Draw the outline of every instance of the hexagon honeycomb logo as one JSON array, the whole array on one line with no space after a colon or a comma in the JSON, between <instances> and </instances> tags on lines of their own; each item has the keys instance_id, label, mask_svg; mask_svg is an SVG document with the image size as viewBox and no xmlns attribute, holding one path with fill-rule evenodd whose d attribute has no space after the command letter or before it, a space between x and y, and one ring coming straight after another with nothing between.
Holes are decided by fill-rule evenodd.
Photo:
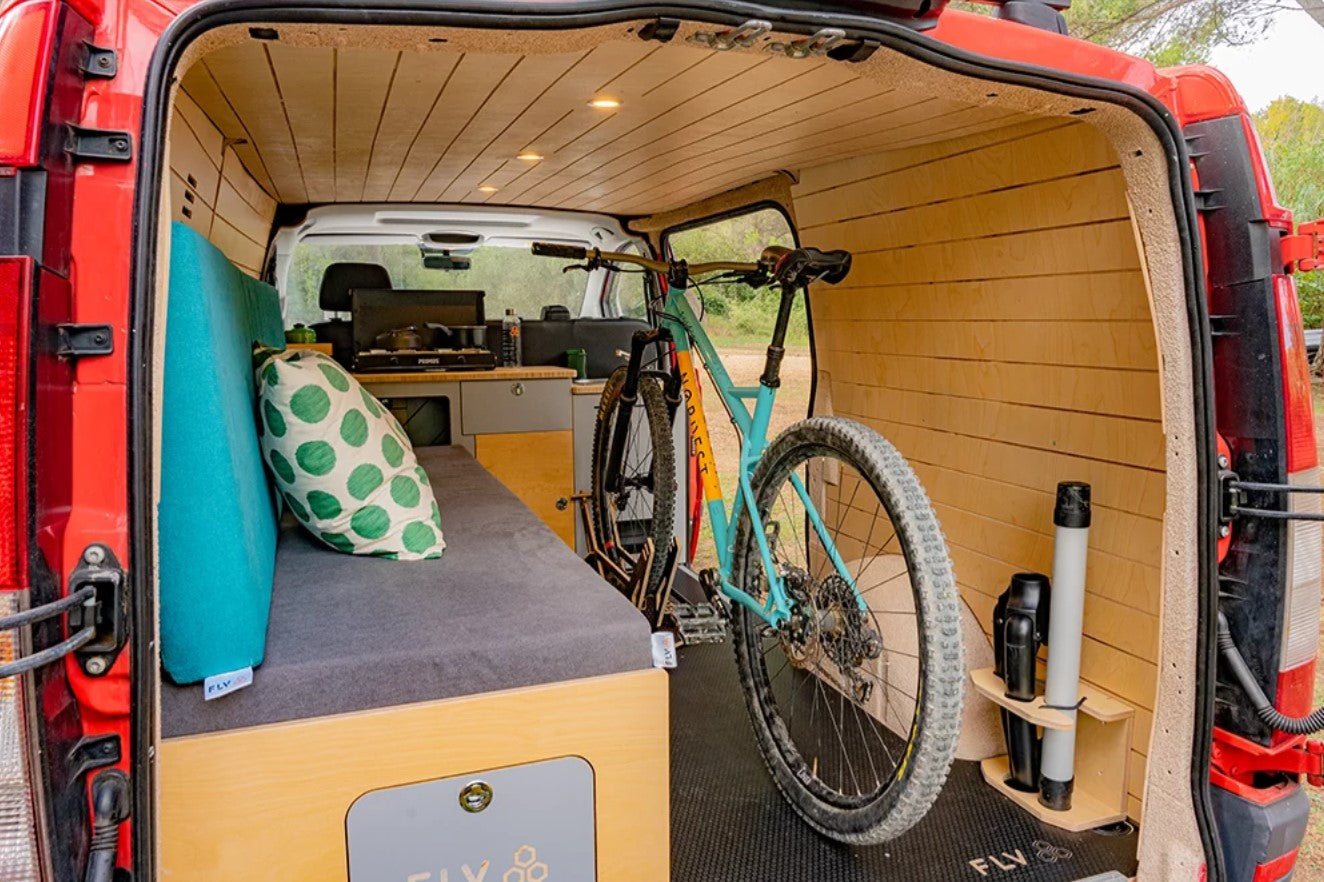
<instances>
[{"instance_id":1,"label":"hexagon honeycomb logo","mask_svg":"<svg viewBox=\"0 0 1324 882\"><path fill-rule=\"evenodd\" d=\"M502 882L544 882L548 877L548 866L543 862L537 860L536 849L530 845L524 845L517 849L513 856L513 866L502 876Z\"/></svg>"}]
</instances>

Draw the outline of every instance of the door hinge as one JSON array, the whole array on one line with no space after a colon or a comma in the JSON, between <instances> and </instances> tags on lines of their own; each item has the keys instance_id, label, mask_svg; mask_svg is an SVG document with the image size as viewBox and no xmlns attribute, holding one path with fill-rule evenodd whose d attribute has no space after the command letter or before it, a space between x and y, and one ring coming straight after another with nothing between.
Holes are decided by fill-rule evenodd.
<instances>
[{"instance_id":1,"label":"door hinge","mask_svg":"<svg viewBox=\"0 0 1324 882\"><path fill-rule=\"evenodd\" d=\"M118 68L118 56L115 50L101 47L85 42L86 52L81 67L85 78L110 79L116 76Z\"/></svg>"},{"instance_id":2,"label":"door hinge","mask_svg":"<svg viewBox=\"0 0 1324 882\"><path fill-rule=\"evenodd\" d=\"M1282 260L1288 272L1299 271L1306 272L1324 269L1324 219L1316 222L1297 225L1296 234L1283 237L1281 241Z\"/></svg>"},{"instance_id":3,"label":"door hinge","mask_svg":"<svg viewBox=\"0 0 1324 882\"><path fill-rule=\"evenodd\" d=\"M56 326L57 337L56 354L61 358L69 359L112 354L114 349L112 326L104 324L77 324L65 323Z\"/></svg>"},{"instance_id":4,"label":"door hinge","mask_svg":"<svg viewBox=\"0 0 1324 882\"><path fill-rule=\"evenodd\" d=\"M87 128L70 125L67 129L67 135L65 151L77 161L92 162L131 162L133 157L132 138L130 132Z\"/></svg>"},{"instance_id":5,"label":"door hinge","mask_svg":"<svg viewBox=\"0 0 1324 882\"><path fill-rule=\"evenodd\" d=\"M1222 742L1216 737L1213 744L1212 759L1214 768L1228 777L1238 781L1249 782L1259 773L1302 775L1311 786L1324 787L1324 741L1306 740L1285 750L1275 752L1265 751L1250 752L1235 745Z\"/></svg>"}]
</instances>

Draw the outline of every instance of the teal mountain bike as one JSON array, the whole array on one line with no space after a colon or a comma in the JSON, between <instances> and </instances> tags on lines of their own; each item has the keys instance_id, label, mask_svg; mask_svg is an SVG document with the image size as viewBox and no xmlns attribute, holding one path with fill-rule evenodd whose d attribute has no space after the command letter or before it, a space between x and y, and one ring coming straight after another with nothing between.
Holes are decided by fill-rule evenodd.
<instances>
[{"instance_id":1,"label":"teal mountain bike","mask_svg":"<svg viewBox=\"0 0 1324 882\"><path fill-rule=\"evenodd\" d=\"M672 426L684 410L720 565L699 575L715 607L728 613L741 684L758 744L777 787L807 823L831 838L853 844L878 843L900 835L925 815L945 781L954 755L962 709L964 670L958 595L944 538L926 493L905 458L875 431L852 420L818 415L794 424L768 444L767 430L780 381L786 331L794 299L812 282L838 283L849 273L851 258L847 252L767 247L757 262L687 263L538 242L534 254L583 262L577 268L653 272L665 281L653 328L635 333L628 362L614 373L605 387L594 439L590 506L595 529L623 572L628 572L648 539L657 550L672 545L677 484ZM735 386L700 322L688 293L698 286L732 282L781 288L780 304L763 371L756 387ZM729 509L724 499L695 374L695 350L741 439L736 487ZM665 568L655 567L647 579L661 578Z\"/></svg>"}]
</instances>

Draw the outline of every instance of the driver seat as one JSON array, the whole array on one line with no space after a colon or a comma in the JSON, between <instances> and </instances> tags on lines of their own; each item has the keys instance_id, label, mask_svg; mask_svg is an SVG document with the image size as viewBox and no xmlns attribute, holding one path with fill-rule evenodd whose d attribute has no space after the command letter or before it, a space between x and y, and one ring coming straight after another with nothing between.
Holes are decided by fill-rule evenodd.
<instances>
[{"instance_id":1,"label":"driver seat","mask_svg":"<svg viewBox=\"0 0 1324 882\"><path fill-rule=\"evenodd\" d=\"M353 289L389 289L393 287L388 271L381 265L369 263L349 262L337 262L329 265L324 272L320 285L318 302L321 309L328 312L351 313L351 319L333 318L310 326L317 335L317 341L331 343L332 357L339 363L347 368L352 364L354 355L352 309Z\"/></svg>"}]
</instances>

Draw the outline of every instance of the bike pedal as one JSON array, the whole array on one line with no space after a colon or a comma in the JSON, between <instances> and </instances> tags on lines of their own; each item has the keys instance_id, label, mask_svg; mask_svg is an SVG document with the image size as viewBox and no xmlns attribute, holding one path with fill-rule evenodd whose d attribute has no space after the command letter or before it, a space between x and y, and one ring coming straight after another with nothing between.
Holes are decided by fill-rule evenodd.
<instances>
[{"instance_id":1,"label":"bike pedal","mask_svg":"<svg viewBox=\"0 0 1324 882\"><path fill-rule=\"evenodd\" d=\"M728 632L727 619L716 606L709 603L675 604L671 612L676 625L678 637L683 645L692 645L725 642Z\"/></svg>"}]
</instances>

